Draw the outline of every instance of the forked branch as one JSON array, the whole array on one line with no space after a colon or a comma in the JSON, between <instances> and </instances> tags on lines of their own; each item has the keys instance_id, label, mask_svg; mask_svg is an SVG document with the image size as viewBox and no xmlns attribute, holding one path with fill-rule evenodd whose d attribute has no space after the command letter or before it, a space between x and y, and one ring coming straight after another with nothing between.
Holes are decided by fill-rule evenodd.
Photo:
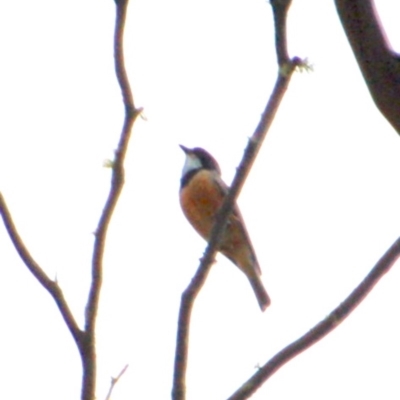
<instances>
[{"instance_id":1,"label":"forked branch","mask_svg":"<svg viewBox=\"0 0 400 400\"><path fill-rule=\"evenodd\" d=\"M121 89L125 110L125 117L118 145L112 165L112 173L110 190L96 230L92 262L92 278L86 307L84 329L79 328L64 297L63 293L57 282L50 279L34 259L23 242L16 229L4 198L0 192L0 213L9 236L15 248L27 267L35 277L51 295L56 303L64 320L72 335L78 348L81 357L83 369L81 400L95 400L96 370L95 331L95 326L102 280L103 268L103 257L108 227L124 183L124 163L133 124L142 111L135 108L132 94L125 67L123 49L123 38L128 0L116 0L116 19L114 40L115 64L116 75Z\"/></svg>"}]
</instances>

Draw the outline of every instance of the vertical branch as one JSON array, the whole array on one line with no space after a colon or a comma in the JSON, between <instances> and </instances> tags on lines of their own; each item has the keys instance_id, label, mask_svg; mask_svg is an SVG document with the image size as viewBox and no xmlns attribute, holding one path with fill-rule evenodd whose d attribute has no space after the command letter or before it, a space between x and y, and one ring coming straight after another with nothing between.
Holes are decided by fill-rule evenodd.
<instances>
[{"instance_id":1,"label":"vertical branch","mask_svg":"<svg viewBox=\"0 0 400 400\"><path fill-rule=\"evenodd\" d=\"M271 4L273 13L275 30L275 47L277 55L278 65L283 65L289 62L290 60L287 47L287 16L289 8L291 4L292 0L271 0Z\"/></svg>"},{"instance_id":2,"label":"vertical branch","mask_svg":"<svg viewBox=\"0 0 400 400\"><path fill-rule=\"evenodd\" d=\"M128 0L116 0L116 19L114 41L114 47L115 69L118 82L121 89L123 101L125 109L125 116L121 134L112 167L112 173L110 190L95 233L95 238L92 262L92 280L86 307L85 320L85 344L82 355L83 365L83 369L82 400L93 400L95 391L96 365L95 338L95 325L102 282L103 270L103 259L107 233L109 224L124 184L124 161L133 124L141 110L135 108L132 93L126 71L124 59L123 44L123 38L128 2Z\"/></svg>"},{"instance_id":3,"label":"vertical branch","mask_svg":"<svg viewBox=\"0 0 400 400\"><path fill-rule=\"evenodd\" d=\"M115 152L115 158L112 165L111 187L95 233L95 239L92 263L92 282L86 309L86 313L85 330L92 331L95 323L97 308L102 280L102 267L105 241L110 220L123 187L124 181L124 170L123 165L131 132L132 126L140 111L135 109L133 98L126 72L123 53L123 35L125 23L128 0L116 1L117 9L114 43L115 68L118 81L121 89L125 110L125 116L121 134L118 146Z\"/></svg>"},{"instance_id":4,"label":"vertical branch","mask_svg":"<svg viewBox=\"0 0 400 400\"><path fill-rule=\"evenodd\" d=\"M281 0L279 4L279 10L275 10L275 2L271 2L274 9L275 18L277 37L277 51L279 63L279 73L274 89L266 106L256 130L250 139L242 160L238 168L230 189L216 217L207 248L196 273L188 287L183 293L179 312L172 394L172 400L186 400L186 376L189 342L189 329L193 304L207 277L213 262L229 216L233 206L247 177L252 165L283 98L295 68L301 64L300 59L295 58L291 61L287 55L286 36L286 15L291 1Z\"/></svg>"}]
</instances>

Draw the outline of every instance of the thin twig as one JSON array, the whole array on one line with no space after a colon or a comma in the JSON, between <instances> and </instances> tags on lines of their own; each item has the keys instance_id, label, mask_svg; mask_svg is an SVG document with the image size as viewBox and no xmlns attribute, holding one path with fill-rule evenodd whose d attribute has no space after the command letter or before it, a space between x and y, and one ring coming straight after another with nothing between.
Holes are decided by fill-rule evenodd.
<instances>
[{"instance_id":1,"label":"thin twig","mask_svg":"<svg viewBox=\"0 0 400 400\"><path fill-rule=\"evenodd\" d=\"M233 394L228 400L241 400L248 399L261 385L284 365L289 361L316 343L332 331L351 314L378 282L389 270L400 256L400 238L398 238L377 263L366 277L346 299L322 321L320 322L307 333L286 347L275 355Z\"/></svg>"},{"instance_id":2,"label":"thin twig","mask_svg":"<svg viewBox=\"0 0 400 400\"><path fill-rule=\"evenodd\" d=\"M31 255L19 234L13 221L12 217L2 193L0 193L0 213L3 219L4 224L8 234L18 254L29 270L45 289L50 293L57 305L63 318L75 341L79 349L82 347L83 332L79 328L78 324L74 318L61 289L56 281L51 280Z\"/></svg>"},{"instance_id":3,"label":"thin twig","mask_svg":"<svg viewBox=\"0 0 400 400\"><path fill-rule=\"evenodd\" d=\"M126 371L129 365L127 363L122 370L120 372L117 377L113 378L112 376L109 390L105 400L110 400L111 398L112 392L115 386L118 382L119 380Z\"/></svg>"}]
</instances>

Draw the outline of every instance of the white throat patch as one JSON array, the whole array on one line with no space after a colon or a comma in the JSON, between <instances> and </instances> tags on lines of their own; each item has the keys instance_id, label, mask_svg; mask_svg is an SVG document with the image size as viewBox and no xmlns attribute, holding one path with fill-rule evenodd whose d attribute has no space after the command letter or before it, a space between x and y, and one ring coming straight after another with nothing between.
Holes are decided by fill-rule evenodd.
<instances>
[{"instance_id":1,"label":"white throat patch","mask_svg":"<svg viewBox=\"0 0 400 400\"><path fill-rule=\"evenodd\" d=\"M193 154L186 154L186 158L184 166L182 172L182 177L183 177L189 172L193 170L201 168L202 166L200 159L195 155Z\"/></svg>"}]
</instances>

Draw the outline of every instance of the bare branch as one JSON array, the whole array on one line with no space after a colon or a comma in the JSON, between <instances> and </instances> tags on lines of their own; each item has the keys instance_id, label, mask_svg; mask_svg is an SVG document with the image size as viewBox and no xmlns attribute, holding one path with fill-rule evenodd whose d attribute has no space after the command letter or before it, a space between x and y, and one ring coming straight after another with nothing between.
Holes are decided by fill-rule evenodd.
<instances>
[{"instance_id":1,"label":"bare branch","mask_svg":"<svg viewBox=\"0 0 400 400\"><path fill-rule=\"evenodd\" d=\"M375 11L373 0L335 0L336 7L345 32L371 95L376 105L381 112L397 131L400 135L400 60L398 55L392 51L385 36L384 30Z\"/></svg>"},{"instance_id":2,"label":"bare branch","mask_svg":"<svg viewBox=\"0 0 400 400\"><path fill-rule=\"evenodd\" d=\"M286 51L286 34L280 35L278 57L282 62L274 89L262 115L259 123L249 142L230 189L218 213L211 233L209 242L199 267L191 282L182 295L178 321L178 326L172 396L173 400L184 400L186 396L186 375L189 340L189 331L192 308L196 297L204 284L212 265L229 216L233 206L247 177L252 165L283 98L295 68L303 63L297 58L283 60L279 54ZM287 7L279 8L280 17L274 19L277 24L287 19L283 14L287 13L290 1L286 1ZM281 26L274 28L282 33Z\"/></svg>"},{"instance_id":3,"label":"bare branch","mask_svg":"<svg viewBox=\"0 0 400 400\"><path fill-rule=\"evenodd\" d=\"M115 153L115 158L113 163L111 183L110 191L97 227L95 235L95 240L92 264L92 283L86 309L86 319L85 330L89 331L93 331L102 280L102 266L104 250L104 246L109 223L124 183L124 172L123 165L133 124L135 120L140 113L140 110L135 109L132 92L130 86L127 76L124 60L123 49L123 35L125 23L128 0L120 0L116 2L116 21L114 41L114 47L115 67L117 78L121 89L125 110L125 117L119 143Z\"/></svg>"},{"instance_id":4,"label":"bare branch","mask_svg":"<svg viewBox=\"0 0 400 400\"><path fill-rule=\"evenodd\" d=\"M296 64L294 61L288 74L283 75L279 74L273 93L262 116L261 120L255 132L249 142L228 194L217 215L215 223L210 236L210 240L198 269L187 289L183 292L181 302L178 321L178 327L174 374L173 393L173 400L185 400L185 379L187 364L189 337L189 328L192 308L195 300L207 277L215 258L219 242L221 240L228 217L248 174L277 110L289 83L291 76Z\"/></svg>"},{"instance_id":5,"label":"bare branch","mask_svg":"<svg viewBox=\"0 0 400 400\"><path fill-rule=\"evenodd\" d=\"M398 238L377 263L367 276L345 300L322 321L301 337L289 345L274 356L247 381L243 384L241 388L232 395L228 400L242 400L247 399L270 377L289 361L316 343L332 331L351 314L378 282L389 270L400 256L400 238Z\"/></svg>"},{"instance_id":6,"label":"bare branch","mask_svg":"<svg viewBox=\"0 0 400 400\"><path fill-rule=\"evenodd\" d=\"M95 396L96 370L95 325L102 280L102 267L104 250L108 226L124 183L124 170L123 165L133 124L141 110L135 108L133 98L124 63L123 48L123 37L127 8L129 0L116 0L116 20L114 40L115 62L116 75L121 89L125 111L125 117L121 134L112 167L111 187L96 230L92 262L92 278L85 313L85 324L84 331L80 330L67 304L62 291L57 282L51 280L33 258L25 246L16 229L4 199L0 192L0 212L9 235L18 253L30 271L48 292L52 295L76 343L80 353L83 369L81 400L93 400Z\"/></svg>"},{"instance_id":7,"label":"bare branch","mask_svg":"<svg viewBox=\"0 0 400 400\"><path fill-rule=\"evenodd\" d=\"M274 19L275 31L275 46L277 55L278 65L283 65L290 62L289 54L287 47L287 29L286 24L288 11L291 4L292 0L271 0L270 2L272 7Z\"/></svg>"},{"instance_id":8,"label":"bare branch","mask_svg":"<svg viewBox=\"0 0 400 400\"><path fill-rule=\"evenodd\" d=\"M111 398L112 392L115 386L118 382L119 380L126 371L129 365L127 363L122 370L120 372L117 377L113 378L111 378L110 388L105 400L110 400Z\"/></svg>"},{"instance_id":9,"label":"bare branch","mask_svg":"<svg viewBox=\"0 0 400 400\"><path fill-rule=\"evenodd\" d=\"M9 236L17 252L29 270L46 290L50 293L57 305L65 322L73 337L79 349L82 345L83 333L79 328L66 301L62 291L57 282L50 279L39 265L34 259L28 250L20 236L14 224L12 217L5 200L2 194L0 192L0 213Z\"/></svg>"},{"instance_id":10,"label":"bare branch","mask_svg":"<svg viewBox=\"0 0 400 400\"><path fill-rule=\"evenodd\" d=\"M126 71L123 50L123 38L127 9L129 2L128 0L116 0L116 20L114 40L114 52L116 76L121 89L125 111L125 116L121 134L118 146L115 152L115 158L112 165L112 173L110 190L96 230L92 262L92 280L86 307L85 320L85 325L86 339L83 357L83 370L82 400L92 400L94 397L96 373L95 330L95 325L102 282L103 270L103 259L107 233L109 224L124 184L124 168L123 166L133 125L141 110L135 108L132 93Z\"/></svg>"}]
</instances>

